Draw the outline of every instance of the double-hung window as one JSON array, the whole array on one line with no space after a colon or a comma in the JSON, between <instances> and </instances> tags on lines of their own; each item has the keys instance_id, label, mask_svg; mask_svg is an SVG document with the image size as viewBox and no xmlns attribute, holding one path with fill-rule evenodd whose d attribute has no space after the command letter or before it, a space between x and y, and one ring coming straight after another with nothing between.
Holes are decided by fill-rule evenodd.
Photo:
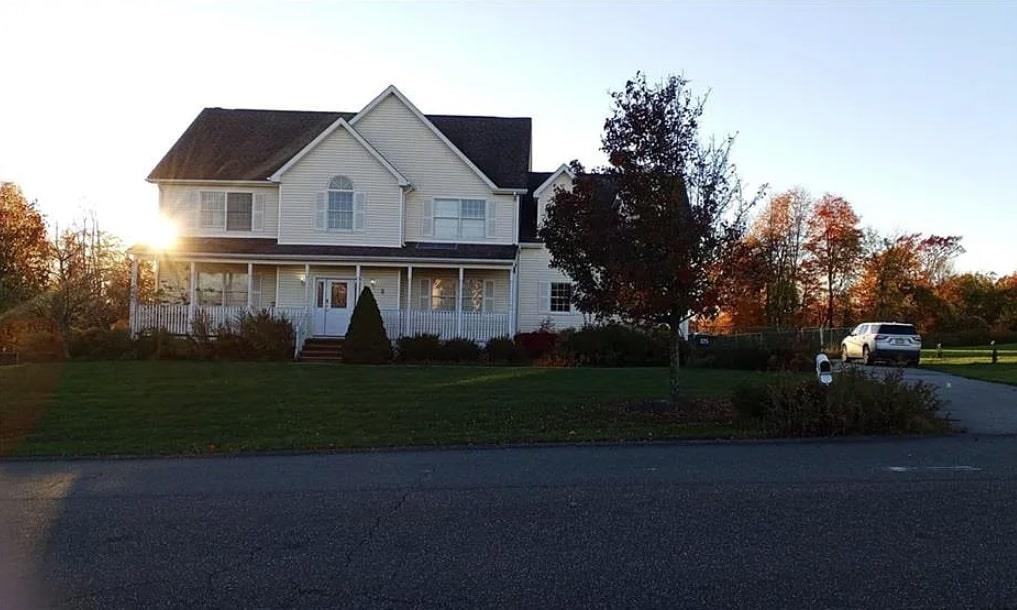
<instances>
[{"instance_id":1,"label":"double-hung window","mask_svg":"<svg viewBox=\"0 0 1017 610\"><path fill-rule=\"evenodd\" d=\"M344 176L336 176L331 179L327 196L326 228L330 230L353 230L354 222L354 190L352 181Z\"/></svg>"},{"instance_id":2,"label":"double-hung window","mask_svg":"<svg viewBox=\"0 0 1017 610\"><path fill-rule=\"evenodd\" d=\"M226 193L222 192L216 192L202 191L200 194L200 227L204 229L223 229L225 225L226 207Z\"/></svg>"},{"instance_id":3,"label":"double-hung window","mask_svg":"<svg viewBox=\"0 0 1017 610\"><path fill-rule=\"evenodd\" d=\"M557 313L566 313L572 311L572 284L568 282L552 282L550 285L550 294L549 311Z\"/></svg>"},{"instance_id":4,"label":"double-hung window","mask_svg":"<svg viewBox=\"0 0 1017 610\"><path fill-rule=\"evenodd\" d=\"M231 231L251 231L253 222L253 193L210 191L201 191L200 195L199 222L200 228Z\"/></svg>"},{"instance_id":5,"label":"double-hung window","mask_svg":"<svg viewBox=\"0 0 1017 610\"><path fill-rule=\"evenodd\" d=\"M485 237L487 224L487 200L480 199L436 198L433 202L433 233L435 237L442 239L480 239Z\"/></svg>"}]
</instances>

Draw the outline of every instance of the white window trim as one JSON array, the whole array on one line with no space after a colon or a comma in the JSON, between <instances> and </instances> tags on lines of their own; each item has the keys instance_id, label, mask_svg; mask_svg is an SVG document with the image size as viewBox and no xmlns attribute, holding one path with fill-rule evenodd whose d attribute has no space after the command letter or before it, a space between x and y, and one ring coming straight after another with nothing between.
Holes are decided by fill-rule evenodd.
<instances>
[{"instance_id":1,"label":"white window trim","mask_svg":"<svg viewBox=\"0 0 1017 610\"><path fill-rule=\"evenodd\" d=\"M551 303L552 305L553 284L569 284L574 292L575 283L569 280L546 281L544 283L546 294L543 304L543 313L551 315L559 315L563 316L577 313L574 302L570 299L568 311L560 311L552 310Z\"/></svg>"},{"instance_id":2,"label":"white window trim","mask_svg":"<svg viewBox=\"0 0 1017 610\"><path fill-rule=\"evenodd\" d=\"M236 234L255 233L264 229L255 229L256 208L258 204L258 198L262 194L252 189L202 189L197 189L197 208L194 212L197 218L196 228L200 231L216 231L224 233ZM246 230L240 229L227 229L228 211L228 194L251 194L251 228ZM221 228L202 225L201 220L202 216L201 209L203 193L222 193L224 197L223 215ZM264 210L261 210L262 224L264 224Z\"/></svg>"},{"instance_id":3,"label":"white window trim","mask_svg":"<svg viewBox=\"0 0 1017 610\"><path fill-rule=\"evenodd\" d=\"M498 238L493 234L497 231L490 228L496 227L495 212L495 202L484 195L437 195L430 198L431 217L429 223L425 223L423 217L421 224L429 226L422 226L422 236L428 238L427 241L452 243L486 243L490 240ZM462 232L462 204L464 200L484 201L484 236L480 238L464 238ZM436 202L440 200L458 200L458 218L457 236L452 238L437 236L435 228L436 211L437 207Z\"/></svg>"},{"instance_id":4,"label":"white window trim","mask_svg":"<svg viewBox=\"0 0 1017 610\"><path fill-rule=\"evenodd\" d=\"M325 230L331 232L345 232L350 233L354 232L356 211L356 192L355 188L351 189L337 189L329 188L324 192L326 193L325 204ZM329 226L331 195L332 192L339 193L348 193L350 196L350 223L349 228L341 227L333 227Z\"/></svg>"},{"instance_id":5,"label":"white window trim","mask_svg":"<svg viewBox=\"0 0 1017 610\"><path fill-rule=\"evenodd\" d=\"M355 182L345 174L337 174L330 177L328 187L316 194L315 208L313 211L314 229L319 232L353 234L366 233L367 225L367 211L368 199L366 191L357 190ZM330 196L331 192L351 194L351 223L350 228L336 227L329 227L329 214ZM354 189L339 189L329 188L332 179L340 176L346 178Z\"/></svg>"}]
</instances>

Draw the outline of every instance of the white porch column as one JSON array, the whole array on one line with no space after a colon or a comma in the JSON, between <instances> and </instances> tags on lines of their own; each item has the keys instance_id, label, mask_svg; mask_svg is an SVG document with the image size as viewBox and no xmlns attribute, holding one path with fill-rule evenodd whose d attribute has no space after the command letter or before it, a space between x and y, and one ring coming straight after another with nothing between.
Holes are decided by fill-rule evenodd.
<instances>
[{"instance_id":1,"label":"white porch column","mask_svg":"<svg viewBox=\"0 0 1017 610\"><path fill-rule=\"evenodd\" d=\"M309 312L310 306L310 282L311 284L310 265L305 263L304 274L305 282L304 280L305 288L304 309Z\"/></svg>"},{"instance_id":2,"label":"white porch column","mask_svg":"<svg viewBox=\"0 0 1017 610\"><path fill-rule=\"evenodd\" d=\"M406 332L407 336L412 336L413 317L412 314L412 296L413 274L413 267L411 264L408 268L407 297L407 306L406 313L407 317Z\"/></svg>"},{"instance_id":3,"label":"white porch column","mask_svg":"<svg viewBox=\"0 0 1017 610\"><path fill-rule=\"evenodd\" d=\"M517 298L517 277L515 265L510 268L509 301L508 327L507 332L509 337L513 337L517 328L516 320Z\"/></svg>"},{"instance_id":4,"label":"white porch column","mask_svg":"<svg viewBox=\"0 0 1017 610\"><path fill-rule=\"evenodd\" d=\"M247 299L246 306L249 313L252 308L252 297L253 275L253 263L248 262L247 267Z\"/></svg>"},{"instance_id":5,"label":"white porch column","mask_svg":"<svg viewBox=\"0 0 1017 610\"><path fill-rule=\"evenodd\" d=\"M457 285L456 306L456 336L462 338L462 315L463 293L464 272L464 268L460 265Z\"/></svg>"},{"instance_id":6,"label":"white porch column","mask_svg":"<svg viewBox=\"0 0 1017 610\"><path fill-rule=\"evenodd\" d=\"M193 324L195 317L197 303L196 302L196 290L197 278L196 265L194 261L190 261L189 278L189 296L188 321L189 325Z\"/></svg>"},{"instance_id":7,"label":"white porch column","mask_svg":"<svg viewBox=\"0 0 1017 610\"><path fill-rule=\"evenodd\" d=\"M129 298L129 323L130 333L132 337L137 336L137 312L138 290L139 265L137 257L131 257L130 293Z\"/></svg>"},{"instance_id":8,"label":"white porch column","mask_svg":"<svg viewBox=\"0 0 1017 610\"><path fill-rule=\"evenodd\" d=\"M360 293L362 292L362 286L361 265L357 263L356 268L356 276L355 289L356 293L354 296L353 302L354 308L359 300Z\"/></svg>"}]
</instances>

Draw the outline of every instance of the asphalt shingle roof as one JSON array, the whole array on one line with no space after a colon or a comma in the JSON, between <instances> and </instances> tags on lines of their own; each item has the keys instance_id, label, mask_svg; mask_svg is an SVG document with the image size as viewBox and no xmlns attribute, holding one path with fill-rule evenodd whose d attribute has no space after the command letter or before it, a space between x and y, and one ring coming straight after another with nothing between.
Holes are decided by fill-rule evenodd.
<instances>
[{"instance_id":1,"label":"asphalt shingle roof","mask_svg":"<svg viewBox=\"0 0 1017 610\"><path fill-rule=\"evenodd\" d=\"M238 180L265 180L338 118L350 119L356 114L349 112L294 111L205 108L194 120L149 175L149 179ZM429 120L487 176L498 186L504 188L525 188L530 157L531 123L530 118L511 118L445 115L426 115Z\"/></svg>"},{"instance_id":2,"label":"asphalt shingle roof","mask_svg":"<svg viewBox=\"0 0 1017 610\"><path fill-rule=\"evenodd\" d=\"M291 244L278 244L275 238L243 238L217 237L213 238L179 238L172 252L177 255L197 254L267 256L293 256L333 258L347 258L372 257L402 259L442 259L508 261L514 260L518 248L514 245L441 243L427 242L408 242L402 247L342 246ZM153 254L143 247L135 247L130 250L135 254Z\"/></svg>"}]
</instances>

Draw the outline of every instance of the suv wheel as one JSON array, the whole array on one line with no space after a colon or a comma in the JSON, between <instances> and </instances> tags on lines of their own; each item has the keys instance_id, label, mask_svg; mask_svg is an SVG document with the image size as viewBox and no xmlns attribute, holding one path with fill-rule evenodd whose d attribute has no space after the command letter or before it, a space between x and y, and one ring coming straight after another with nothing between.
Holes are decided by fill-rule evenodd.
<instances>
[{"instance_id":1,"label":"suv wheel","mask_svg":"<svg viewBox=\"0 0 1017 610\"><path fill-rule=\"evenodd\" d=\"M872 364L872 360L871 360L868 346L863 346L862 355L862 363L867 366Z\"/></svg>"}]
</instances>

